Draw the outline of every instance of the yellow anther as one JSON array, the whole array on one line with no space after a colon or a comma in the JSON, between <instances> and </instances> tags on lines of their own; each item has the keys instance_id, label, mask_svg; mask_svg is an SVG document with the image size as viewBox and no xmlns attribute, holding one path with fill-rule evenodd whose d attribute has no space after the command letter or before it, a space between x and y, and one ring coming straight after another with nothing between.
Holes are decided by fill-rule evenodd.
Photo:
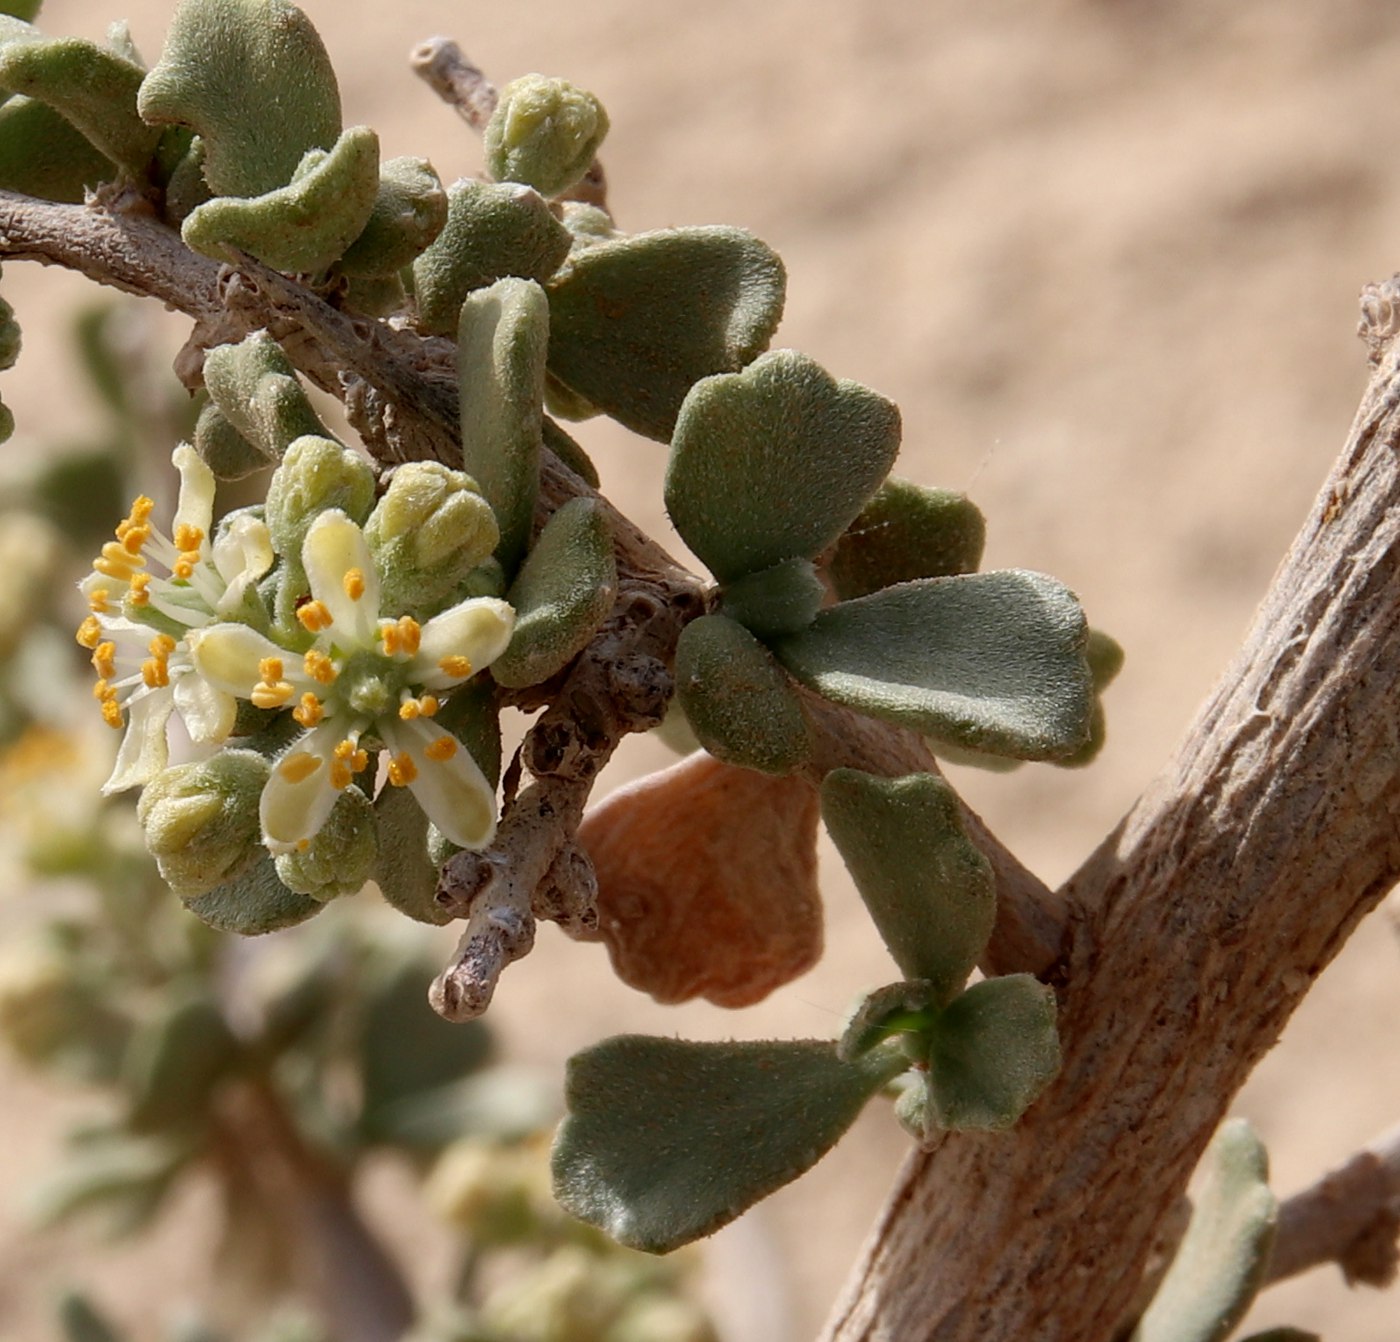
<instances>
[{"instance_id":1,"label":"yellow anther","mask_svg":"<svg viewBox=\"0 0 1400 1342\"><path fill-rule=\"evenodd\" d=\"M342 791L349 786L353 779L353 772L349 766L339 761L331 763L329 778L332 785L336 790Z\"/></svg>"},{"instance_id":2,"label":"yellow anther","mask_svg":"<svg viewBox=\"0 0 1400 1342\"><path fill-rule=\"evenodd\" d=\"M303 838L297 841L296 847L298 852L303 853L309 850L312 841L308 838Z\"/></svg>"},{"instance_id":3,"label":"yellow anther","mask_svg":"<svg viewBox=\"0 0 1400 1342\"><path fill-rule=\"evenodd\" d=\"M188 581L191 577L198 559L198 555L181 554L176 561L171 570L174 579Z\"/></svg>"},{"instance_id":4,"label":"yellow anther","mask_svg":"<svg viewBox=\"0 0 1400 1342\"><path fill-rule=\"evenodd\" d=\"M396 624L388 622L379 626L376 632L376 637L381 641L383 651L386 656L395 656L400 650L401 646L400 633Z\"/></svg>"},{"instance_id":5,"label":"yellow anther","mask_svg":"<svg viewBox=\"0 0 1400 1342\"><path fill-rule=\"evenodd\" d=\"M363 771L368 765L368 754L366 750L362 749L357 749L351 758L350 763L352 768L357 772Z\"/></svg>"},{"instance_id":6,"label":"yellow anther","mask_svg":"<svg viewBox=\"0 0 1400 1342\"><path fill-rule=\"evenodd\" d=\"M334 758L340 761L352 760L357 750L356 742L349 738L344 738L334 747L333 754Z\"/></svg>"},{"instance_id":7,"label":"yellow anther","mask_svg":"<svg viewBox=\"0 0 1400 1342\"><path fill-rule=\"evenodd\" d=\"M345 572L342 585L346 596L353 601L359 601L363 596L366 589L366 583L363 571L358 568L350 568Z\"/></svg>"},{"instance_id":8,"label":"yellow anther","mask_svg":"<svg viewBox=\"0 0 1400 1342\"><path fill-rule=\"evenodd\" d=\"M142 495L133 500L127 521L133 526L140 525L146 522L155 507L154 500L147 496Z\"/></svg>"},{"instance_id":9,"label":"yellow anther","mask_svg":"<svg viewBox=\"0 0 1400 1342\"><path fill-rule=\"evenodd\" d=\"M274 684L263 682L254 686L249 696L251 702L260 709L270 709L284 707L294 694L294 687L286 681L281 681Z\"/></svg>"},{"instance_id":10,"label":"yellow anther","mask_svg":"<svg viewBox=\"0 0 1400 1342\"><path fill-rule=\"evenodd\" d=\"M434 696L430 694L422 695L418 702L422 715L430 718L436 715L440 707L440 701Z\"/></svg>"},{"instance_id":11,"label":"yellow anther","mask_svg":"<svg viewBox=\"0 0 1400 1342\"><path fill-rule=\"evenodd\" d=\"M105 577L125 582L129 581L135 571L130 562L112 560L104 556L94 560L92 566L94 571Z\"/></svg>"},{"instance_id":12,"label":"yellow anther","mask_svg":"<svg viewBox=\"0 0 1400 1342\"><path fill-rule=\"evenodd\" d=\"M282 680L284 676L284 664L280 657L272 656L261 659L258 667L260 678L266 683L275 683Z\"/></svg>"},{"instance_id":13,"label":"yellow anther","mask_svg":"<svg viewBox=\"0 0 1400 1342\"><path fill-rule=\"evenodd\" d=\"M111 698L115 698L115 692L112 690L108 681L104 679L98 679L95 683L92 690L92 694L94 698L100 701L105 701Z\"/></svg>"},{"instance_id":14,"label":"yellow anther","mask_svg":"<svg viewBox=\"0 0 1400 1342\"><path fill-rule=\"evenodd\" d=\"M319 756L305 751L297 751L285 757L277 767L279 774L288 782L294 784L301 783L311 776L320 768L322 761Z\"/></svg>"},{"instance_id":15,"label":"yellow anther","mask_svg":"<svg viewBox=\"0 0 1400 1342\"><path fill-rule=\"evenodd\" d=\"M147 648L153 657L166 658L175 650L177 643L175 639L166 633L159 633L152 638Z\"/></svg>"},{"instance_id":16,"label":"yellow anther","mask_svg":"<svg viewBox=\"0 0 1400 1342\"><path fill-rule=\"evenodd\" d=\"M291 712L295 721L308 729L317 725L324 718L324 707L315 694L308 691L302 694L298 707Z\"/></svg>"},{"instance_id":17,"label":"yellow anther","mask_svg":"<svg viewBox=\"0 0 1400 1342\"><path fill-rule=\"evenodd\" d=\"M465 680L473 674L473 668L469 659L461 655L448 655L438 659L438 668L446 675L459 680Z\"/></svg>"},{"instance_id":18,"label":"yellow anther","mask_svg":"<svg viewBox=\"0 0 1400 1342\"><path fill-rule=\"evenodd\" d=\"M110 589L103 587L92 589L88 597L89 609L98 614L108 613L110 609Z\"/></svg>"},{"instance_id":19,"label":"yellow anther","mask_svg":"<svg viewBox=\"0 0 1400 1342\"><path fill-rule=\"evenodd\" d=\"M115 698L103 700L101 711L103 719L109 726L119 729L124 725L120 708Z\"/></svg>"},{"instance_id":20,"label":"yellow anther","mask_svg":"<svg viewBox=\"0 0 1400 1342\"><path fill-rule=\"evenodd\" d=\"M329 628L332 623L331 613L324 603L318 600L310 600L298 607L296 613L297 619L309 633L319 633Z\"/></svg>"},{"instance_id":21,"label":"yellow anther","mask_svg":"<svg viewBox=\"0 0 1400 1342\"><path fill-rule=\"evenodd\" d=\"M134 558L140 555L145 543L150 539L150 527L142 525L138 525L126 529L120 538L120 548Z\"/></svg>"},{"instance_id":22,"label":"yellow anther","mask_svg":"<svg viewBox=\"0 0 1400 1342\"><path fill-rule=\"evenodd\" d=\"M445 762L455 756L459 742L453 736L443 736L433 741L425 748L424 752L427 757L438 762Z\"/></svg>"},{"instance_id":23,"label":"yellow anther","mask_svg":"<svg viewBox=\"0 0 1400 1342\"><path fill-rule=\"evenodd\" d=\"M182 552L191 552L197 556L205 537L204 530L189 524L181 524L176 528L173 539L176 549Z\"/></svg>"},{"instance_id":24,"label":"yellow anther","mask_svg":"<svg viewBox=\"0 0 1400 1342\"><path fill-rule=\"evenodd\" d=\"M411 758L405 752L391 758L388 768L388 777L391 784L400 787L408 785L417 778L417 770Z\"/></svg>"},{"instance_id":25,"label":"yellow anther","mask_svg":"<svg viewBox=\"0 0 1400 1342\"><path fill-rule=\"evenodd\" d=\"M307 676L321 684L330 685L336 680L338 673L330 657L323 652L313 649L306 653L303 660L304 671Z\"/></svg>"},{"instance_id":26,"label":"yellow anther","mask_svg":"<svg viewBox=\"0 0 1400 1342\"><path fill-rule=\"evenodd\" d=\"M410 721L419 717L421 713L421 704L419 700L411 697L406 699L400 704L399 715L402 720Z\"/></svg>"},{"instance_id":27,"label":"yellow anther","mask_svg":"<svg viewBox=\"0 0 1400 1342\"><path fill-rule=\"evenodd\" d=\"M168 666L163 659L152 658L145 660L142 664L141 671L144 683L149 688L162 688L169 685L169 679Z\"/></svg>"},{"instance_id":28,"label":"yellow anther","mask_svg":"<svg viewBox=\"0 0 1400 1342\"><path fill-rule=\"evenodd\" d=\"M412 655L418 652L421 640L421 627L417 621L405 615L397 623L398 637L401 649L408 655Z\"/></svg>"},{"instance_id":29,"label":"yellow anther","mask_svg":"<svg viewBox=\"0 0 1400 1342\"><path fill-rule=\"evenodd\" d=\"M76 634L76 641L83 647L91 651L96 648L101 638L101 627L95 615L89 615L81 623Z\"/></svg>"},{"instance_id":30,"label":"yellow anther","mask_svg":"<svg viewBox=\"0 0 1400 1342\"><path fill-rule=\"evenodd\" d=\"M92 664L99 677L103 679L112 679L116 675L115 652L115 646L113 642L108 641L99 644L93 652Z\"/></svg>"},{"instance_id":31,"label":"yellow anther","mask_svg":"<svg viewBox=\"0 0 1400 1342\"><path fill-rule=\"evenodd\" d=\"M148 589L151 578L149 573L141 572L132 575L129 585L128 598L133 605L139 607L148 605L150 601L150 595Z\"/></svg>"}]
</instances>

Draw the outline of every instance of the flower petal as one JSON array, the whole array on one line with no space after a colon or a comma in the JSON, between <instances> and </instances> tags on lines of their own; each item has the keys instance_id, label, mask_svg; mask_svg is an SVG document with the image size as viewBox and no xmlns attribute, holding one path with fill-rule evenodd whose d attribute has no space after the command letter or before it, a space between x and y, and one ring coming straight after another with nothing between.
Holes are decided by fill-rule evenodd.
<instances>
[{"instance_id":1,"label":"flower petal","mask_svg":"<svg viewBox=\"0 0 1400 1342\"><path fill-rule=\"evenodd\" d=\"M489 665L506 650L514 628L515 612L507 602L496 598L480 597L468 599L431 618L423 626L419 650L407 669L410 681L432 690L450 688ZM465 670L452 659L465 659Z\"/></svg>"},{"instance_id":2,"label":"flower petal","mask_svg":"<svg viewBox=\"0 0 1400 1342\"><path fill-rule=\"evenodd\" d=\"M174 692L168 686L134 694L126 706L128 715L126 728L111 774L100 790L107 795L146 783L169 762L166 729L169 717L175 706Z\"/></svg>"},{"instance_id":3,"label":"flower petal","mask_svg":"<svg viewBox=\"0 0 1400 1342\"><path fill-rule=\"evenodd\" d=\"M496 793L462 742L432 722L420 718L409 721L380 720L376 726L394 756L406 754L413 763L413 775L407 784L424 812L446 838L464 849L481 850L490 844L496 832Z\"/></svg>"},{"instance_id":4,"label":"flower petal","mask_svg":"<svg viewBox=\"0 0 1400 1342\"><path fill-rule=\"evenodd\" d=\"M227 739L234 727L237 711L237 702L234 695L217 687L197 671L190 671L174 680L173 688L175 705L193 741L197 743L220 743Z\"/></svg>"},{"instance_id":5,"label":"flower petal","mask_svg":"<svg viewBox=\"0 0 1400 1342\"><path fill-rule=\"evenodd\" d=\"M307 532L302 554L303 564L309 580L312 595L329 609L341 646L348 640L361 647L371 646L378 621L379 607L379 582L378 573L361 528L340 510L332 509L320 514Z\"/></svg>"},{"instance_id":6,"label":"flower petal","mask_svg":"<svg viewBox=\"0 0 1400 1342\"><path fill-rule=\"evenodd\" d=\"M196 528L207 538L211 529L216 480L210 468L189 444L180 444L172 454L172 462L180 474L181 480L172 531L172 535L183 526Z\"/></svg>"},{"instance_id":7,"label":"flower petal","mask_svg":"<svg viewBox=\"0 0 1400 1342\"><path fill-rule=\"evenodd\" d=\"M260 665L266 658L277 658L283 662L285 679L300 688L305 678L301 673L300 658L277 645L264 635L246 625L231 623L219 623L202 630L191 630L187 637L195 670L217 689L247 699L262 679Z\"/></svg>"},{"instance_id":8,"label":"flower petal","mask_svg":"<svg viewBox=\"0 0 1400 1342\"><path fill-rule=\"evenodd\" d=\"M263 520L244 512L230 520L221 530L212 547L212 558L216 569L226 584L230 586L259 579L269 571L275 558L269 531Z\"/></svg>"},{"instance_id":9,"label":"flower petal","mask_svg":"<svg viewBox=\"0 0 1400 1342\"><path fill-rule=\"evenodd\" d=\"M344 735L345 722L331 719L298 738L275 764L260 799L260 819L264 843L273 854L296 851L316 834L329 816L340 793L331 781L332 752Z\"/></svg>"}]
</instances>

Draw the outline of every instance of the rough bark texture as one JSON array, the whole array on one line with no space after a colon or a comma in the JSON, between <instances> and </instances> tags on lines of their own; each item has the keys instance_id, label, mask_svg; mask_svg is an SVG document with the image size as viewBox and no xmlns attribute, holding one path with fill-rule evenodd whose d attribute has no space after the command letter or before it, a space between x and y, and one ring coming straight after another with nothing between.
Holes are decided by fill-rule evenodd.
<instances>
[{"instance_id":1,"label":"rough bark texture","mask_svg":"<svg viewBox=\"0 0 1400 1342\"><path fill-rule=\"evenodd\" d=\"M1400 665L1400 465L1400 365L1393 345L1381 360L1342 455L1263 603L1246 643L1165 771L1062 892L1073 911L1065 952L1048 976L1059 990L1065 1066L1053 1086L1014 1131L1004 1136L956 1135L908 1160L826 1334L833 1341L1095 1342L1112 1338L1128 1309L1157 1231L1232 1098L1349 933L1400 877L1400 746L1394 684Z\"/></svg>"}]
</instances>

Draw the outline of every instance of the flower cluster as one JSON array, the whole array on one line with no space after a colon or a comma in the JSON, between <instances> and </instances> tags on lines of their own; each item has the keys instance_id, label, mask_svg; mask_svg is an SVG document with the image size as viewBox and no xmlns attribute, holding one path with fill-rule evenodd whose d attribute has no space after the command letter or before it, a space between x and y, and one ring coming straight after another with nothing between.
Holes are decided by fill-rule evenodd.
<instances>
[{"instance_id":1,"label":"flower cluster","mask_svg":"<svg viewBox=\"0 0 1400 1342\"><path fill-rule=\"evenodd\" d=\"M291 553L281 553L259 509L240 510L213 527L214 475L191 447L180 446L173 459L182 483L170 535L154 525L152 500L139 496L81 585L91 610L76 634L98 674L94 692L107 723L126 732L106 792L152 783L169 767L168 728L178 718L198 754L208 758L234 742L270 757L258 807L260 841L271 854L305 853L351 784L372 798L380 771L387 787L408 787L443 837L462 847L484 848L495 834L495 791L460 740L434 720L449 695L506 650L515 617L509 604L493 596L448 597L427 617L381 612L381 590L411 590L414 575L384 570L403 566L404 546L372 545L404 511L404 498L452 499L454 517L468 498L473 506L459 563L464 570L485 560L496 537L488 510L468 478L429 463L406 467L369 519L309 501ZM279 472L295 472L297 453L290 452ZM275 482L286 493L290 477Z\"/></svg>"}]
</instances>

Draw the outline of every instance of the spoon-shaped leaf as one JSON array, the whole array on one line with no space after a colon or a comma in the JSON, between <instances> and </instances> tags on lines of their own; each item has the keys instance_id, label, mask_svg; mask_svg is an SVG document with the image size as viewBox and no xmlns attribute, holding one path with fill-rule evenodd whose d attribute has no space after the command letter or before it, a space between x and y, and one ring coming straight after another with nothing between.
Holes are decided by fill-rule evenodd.
<instances>
[{"instance_id":1,"label":"spoon-shaped leaf","mask_svg":"<svg viewBox=\"0 0 1400 1342\"><path fill-rule=\"evenodd\" d=\"M1154 1298L1138 1323L1132 1342L1223 1342L1245 1313L1261 1285L1272 1248L1277 1218L1277 1201L1268 1186L1267 1155L1257 1136L1245 1120L1230 1120L1220 1127L1203 1157L1207 1175L1184 1238Z\"/></svg>"},{"instance_id":2,"label":"spoon-shaped leaf","mask_svg":"<svg viewBox=\"0 0 1400 1342\"><path fill-rule=\"evenodd\" d=\"M684 397L701 377L741 369L768 345L782 313L785 281L781 260L766 245L742 230L729 227L699 227L643 233L578 249L550 288L552 328L549 369L569 389L636 432L659 441L669 441Z\"/></svg>"},{"instance_id":3,"label":"spoon-shaped leaf","mask_svg":"<svg viewBox=\"0 0 1400 1342\"><path fill-rule=\"evenodd\" d=\"M778 350L758 358L742 372L709 377L692 388L679 412L665 487L665 503L675 526L691 548L723 583L768 568L786 559L814 557L847 528L888 473L898 451L900 428L898 408L858 382L835 380L812 359L791 350Z\"/></svg>"},{"instance_id":4,"label":"spoon-shaped leaf","mask_svg":"<svg viewBox=\"0 0 1400 1342\"><path fill-rule=\"evenodd\" d=\"M961 989L991 935L995 914L995 888L989 863L965 834L955 793L945 782L927 773L888 779L849 768L829 772L821 788L823 819L895 961L909 980L930 980L938 987L940 1004Z\"/></svg>"},{"instance_id":5,"label":"spoon-shaped leaf","mask_svg":"<svg viewBox=\"0 0 1400 1342\"><path fill-rule=\"evenodd\" d=\"M910 581L825 610L807 631L773 642L774 651L795 677L829 699L951 744L1029 759L1055 758L1079 748L1088 737L1094 700L1091 675L1085 659L1086 626L1076 598L1062 584L1044 575L1019 570Z\"/></svg>"},{"instance_id":6,"label":"spoon-shaped leaf","mask_svg":"<svg viewBox=\"0 0 1400 1342\"><path fill-rule=\"evenodd\" d=\"M312 898L288 890L277 877L274 859L268 854L230 881L186 902L186 907L215 930L249 936L275 931L304 921L322 910L326 905Z\"/></svg>"},{"instance_id":7,"label":"spoon-shaped leaf","mask_svg":"<svg viewBox=\"0 0 1400 1342\"><path fill-rule=\"evenodd\" d=\"M556 1197L567 1210L629 1247L663 1253L711 1233L813 1165L850 1126L868 1099L907 1063L883 1050L852 1064L839 1061L831 1044L817 1041L701 1043L633 1035L610 1039L570 1059L566 1081L567 1116L557 1134L552 1161Z\"/></svg>"},{"instance_id":8,"label":"spoon-shaped leaf","mask_svg":"<svg viewBox=\"0 0 1400 1342\"><path fill-rule=\"evenodd\" d=\"M86 190L113 178L112 163L52 107L33 99L17 95L0 103L0 188L54 202L82 203Z\"/></svg>"}]
</instances>

